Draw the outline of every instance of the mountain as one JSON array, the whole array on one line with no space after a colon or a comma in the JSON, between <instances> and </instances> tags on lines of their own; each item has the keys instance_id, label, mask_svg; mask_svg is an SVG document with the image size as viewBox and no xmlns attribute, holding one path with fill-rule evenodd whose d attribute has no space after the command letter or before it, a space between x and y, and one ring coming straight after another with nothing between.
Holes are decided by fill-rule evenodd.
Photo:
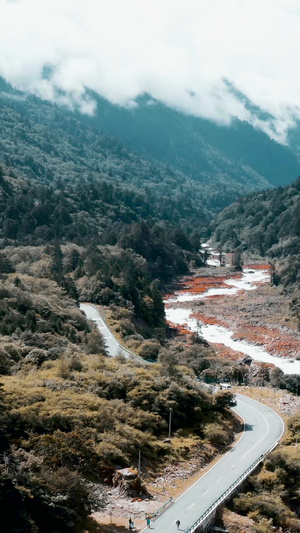
<instances>
[{"instance_id":1,"label":"mountain","mask_svg":"<svg viewBox=\"0 0 300 533\"><path fill-rule=\"evenodd\" d=\"M191 417L201 440L204 462L233 437L236 425L225 409L226 396L210 397L196 379L199 358L213 357L213 351L199 340L190 350L167 351L167 331L160 285L188 272L189 265L200 266L198 227L207 225L211 216L202 196L205 188L175 169L143 159L110 136L103 135L57 107L4 86L1 94L0 237L0 482L1 524L5 531L42 531L46 533L97 530L84 521L87 516L105 505L105 495L111 488L115 469L137 464L137 452L142 452L142 468L163 469L174 459L174 448L164 440L167 434L170 408L173 414L172 431L188 429L188 438L181 437L182 448L176 452L176 459L181 462L199 442L190 438ZM154 362L151 366L106 356L99 332L89 324L78 308L78 299L105 306L108 321L120 339L142 356ZM138 479L131 496L143 496L145 492ZM160 362L155 362L161 350Z\"/></svg>"},{"instance_id":2,"label":"mountain","mask_svg":"<svg viewBox=\"0 0 300 533\"><path fill-rule=\"evenodd\" d=\"M216 218L211 225L213 240L228 251L238 246L248 250L272 257L279 257L300 253L300 177L294 183L284 188L281 187L253 194L239 200L221 212Z\"/></svg>"},{"instance_id":3,"label":"mountain","mask_svg":"<svg viewBox=\"0 0 300 533\"><path fill-rule=\"evenodd\" d=\"M1 524L5 531L75 532L96 530L84 522L87 516L105 505L105 494L111 490L114 469L137 464L140 450L143 471L162 472L173 461L189 460L195 450L203 463L229 445L238 427L226 409L233 397L229 391L210 396L196 378L202 370L213 366L223 375L222 362L206 344L195 336L190 347L168 347L166 326L160 286L202 264L199 241L214 212L246 192L271 186L272 182L253 169L237 162L206 141L200 151L198 138L190 147L191 136L180 139L178 126L168 155L162 144L160 157L152 157L150 152L138 153L115 138L108 129L100 132L95 117L90 119L15 90L2 80L0 84L0 364L0 482ZM113 360L105 356L104 345L96 328L89 324L78 308L78 300L89 301L105 306L106 318L122 342L153 363L145 366L118 358ZM180 445L176 451L167 436L170 408L172 412L172 432L180 430ZM152 128L158 151L161 132L157 122ZM141 124L140 139L148 142L147 126ZM143 496L143 486L137 485L130 497ZM287 168L290 155L285 149Z\"/></svg>"},{"instance_id":4,"label":"mountain","mask_svg":"<svg viewBox=\"0 0 300 533\"><path fill-rule=\"evenodd\" d=\"M286 287L294 291L300 289L300 279L299 275L300 263L300 177L295 182L288 186L256 193L240 199L222 211L211 224L211 238L215 245L224 251L232 251L238 249L266 256L276 263L277 267L275 278L276 283L280 282ZM298 302L295 301L295 310L297 306L297 315L300 322L300 308L298 311Z\"/></svg>"},{"instance_id":5,"label":"mountain","mask_svg":"<svg viewBox=\"0 0 300 533\"><path fill-rule=\"evenodd\" d=\"M207 188L207 195L212 203L219 193L190 179L189 177L158 162L156 165L149 161L141 158L109 135L102 135L76 118L72 113L32 96L28 96L9 88L5 84L0 92L0 160L20 176L47 185L70 187L77 182L106 180L109 185L121 187L124 193L133 198L138 194L139 211L143 212L143 204L147 202L147 209L143 216L177 220L179 218L192 220L194 224L205 224L210 216L206 206L205 193Z\"/></svg>"},{"instance_id":6,"label":"mountain","mask_svg":"<svg viewBox=\"0 0 300 533\"><path fill-rule=\"evenodd\" d=\"M95 95L98 106L94 118L52 104L14 89L2 79L0 83L0 158L7 166L19 170L24 176L48 183L61 181L65 184L87 177L95 179L105 176L110 182L129 189L133 187L143 194L150 189L156 198L168 204L170 213L173 204L174 216L189 220L193 226L205 224L212 215L238 198L253 191L271 187L278 182L283 184L295 178L298 172L297 158L289 149L272 141L264 134L253 129L249 124L236 121L229 127L222 126L177 112L145 96L140 98L135 109L127 109L115 106Z\"/></svg>"},{"instance_id":7,"label":"mountain","mask_svg":"<svg viewBox=\"0 0 300 533\"><path fill-rule=\"evenodd\" d=\"M135 107L128 109L111 104L96 94L91 94L97 103L97 109L94 117L82 117L83 120L91 124L100 131L109 132L140 154L169 164L201 182L211 180L215 183L231 177L232 183L238 182L251 186L247 181L254 178L257 190L265 186L261 178L268 181L271 185L285 185L293 181L299 173L300 164L292 150L270 139L267 134L256 129L247 122L236 119L228 126L217 124L211 121L182 113L168 107L147 95L138 98ZM252 178L249 174L252 170Z\"/></svg>"}]
</instances>

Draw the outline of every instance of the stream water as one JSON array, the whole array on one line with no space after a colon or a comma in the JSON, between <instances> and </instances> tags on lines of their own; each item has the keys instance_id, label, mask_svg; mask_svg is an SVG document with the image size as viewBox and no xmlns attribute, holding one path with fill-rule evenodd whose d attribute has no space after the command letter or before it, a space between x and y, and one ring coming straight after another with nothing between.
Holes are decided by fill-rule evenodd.
<instances>
[{"instance_id":1,"label":"stream water","mask_svg":"<svg viewBox=\"0 0 300 533\"><path fill-rule=\"evenodd\" d=\"M205 299L212 296L234 296L240 291L245 291L254 290L263 283L268 283L270 280L270 275L268 270L255 270L245 268L240 279L234 279L228 278L225 282L228 288L210 288L201 294L197 294L183 290L175 292L175 294L165 300L165 308L167 320L175 325L183 326L192 332L196 332L199 327L199 320L193 316L193 311L185 306L183 308L180 304ZM234 332L222 326L205 324L200 321L201 325L201 334L210 344L222 344L231 349L249 356L254 360L267 363L271 363L278 367L286 374L300 374L300 360L294 360L289 358L279 357L270 354L262 347L246 341L233 338ZM212 259L213 265L217 265L217 259Z\"/></svg>"}]
</instances>

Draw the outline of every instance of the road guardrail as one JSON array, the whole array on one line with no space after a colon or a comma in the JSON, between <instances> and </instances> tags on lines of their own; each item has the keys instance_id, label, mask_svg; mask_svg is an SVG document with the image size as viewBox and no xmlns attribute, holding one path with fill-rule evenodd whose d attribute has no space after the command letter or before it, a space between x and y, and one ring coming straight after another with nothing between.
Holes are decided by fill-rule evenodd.
<instances>
[{"instance_id":1,"label":"road guardrail","mask_svg":"<svg viewBox=\"0 0 300 533\"><path fill-rule=\"evenodd\" d=\"M166 508L169 504L173 502L173 497L169 497L171 498L162 506L155 512L151 514L151 517L157 517L160 512Z\"/></svg>"},{"instance_id":2,"label":"road guardrail","mask_svg":"<svg viewBox=\"0 0 300 533\"><path fill-rule=\"evenodd\" d=\"M227 499L229 495L233 493L236 488L248 477L263 460L267 454L274 450L278 446L279 441L274 444L262 455L236 480L214 503L210 506L190 528L185 531L185 533L194 533L201 524L208 523L213 514L219 505Z\"/></svg>"},{"instance_id":3,"label":"road guardrail","mask_svg":"<svg viewBox=\"0 0 300 533\"><path fill-rule=\"evenodd\" d=\"M198 527L210 517L221 503L226 500L229 495L241 484L258 465L263 459L265 455L261 455L234 483L210 506L190 528L185 531L185 533L192 533L196 531Z\"/></svg>"}]
</instances>

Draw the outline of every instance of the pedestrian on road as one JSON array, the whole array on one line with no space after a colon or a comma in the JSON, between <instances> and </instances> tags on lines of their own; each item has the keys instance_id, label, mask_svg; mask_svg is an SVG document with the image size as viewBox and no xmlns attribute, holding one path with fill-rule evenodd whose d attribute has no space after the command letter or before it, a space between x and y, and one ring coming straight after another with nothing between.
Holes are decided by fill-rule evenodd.
<instances>
[{"instance_id":1,"label":"pedestrian on road","mask_svg":"<svg viewBox=\"0 0 300 533\"><path fill-rule=\"evenodd\" d=\"M177 518L176 523L177 529L179 529L180 525L180 520L178 519Z\"/></svg>"},{"instance_id":2,"label":"pedestrian on road","mask_svg":"<svg viewBox=\"0 0 300 533\"><path fill-rule=\"evenodd\" d=\"M146 520L147 524L147 527L150 528L151 522L150 516L148 516Z\"/></svg>"},{"instance_id":3,"label":"pedestrian on road","mask_svg":"<svg viewBox=\"0 0 300 533\"><path fill-rule=\"evenodd\" d=\"M129 530L131 530L131 532L134 528L134 524L130 516L129 521Z\"/></svg>"}]
</instances>

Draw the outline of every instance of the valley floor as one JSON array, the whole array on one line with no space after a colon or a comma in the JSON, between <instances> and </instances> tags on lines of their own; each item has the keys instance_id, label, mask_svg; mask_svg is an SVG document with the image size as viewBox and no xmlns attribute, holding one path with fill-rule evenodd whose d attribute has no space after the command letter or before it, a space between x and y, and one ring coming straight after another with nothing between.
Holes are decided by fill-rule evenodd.
<instances>
[{"instance_id":1,"label":"valley floor","mask_svg":"<svg viewBox=\"0 0 300 533\"><path fill-rule=\"evenodd\" d=\"M202 299L196 300L189 299L184 302L184 293L195 295L217 287L221 292L226 286L224 282L230 278L235 278L238 282L240 275L224 268L212 267L195 273L195 278L183 279L181 284L176 289L176 294L180 296L181 300L175 304L172 295L168 295L166 302L168 307L181 308L184 316L184 309L191 311L191 318L199 320L199 324L221 326L233 332L232 339L245 341L261 347L271 355L292 360L298 359L300 355L300 334L297 321L292 315L290 308L291 296L283 294L283 290L268 283L259 283L255 290L240 290L236 293L230 294L227 287L228 294L221 294L209 295ZM236 360L240 359L244 354L217 342L213 347L219 355ZM182 333L189 333L182 323L178 328ZM292 366L284 372L294 373L296 369Z\"/></svg>"},{"instance_id":2,"label":"valley floor","mask_svg":"<svg viewBox=\"0 0 300 533\"><path fill-rule=\"evenodd\" d=\"M187 461L175 464L171 464L161 473L155 478L144 482L153 499L140 500L123 497L119 494L118 489L109 490L107 494L107 508L102 512L97 512L92 515L94 519L100 527L99 533L121 533L128 530L128 521L130 516L132 517L136 527L137 532L142 530L145 526L145 516L155 512L171 498L175 499L186 490L220 459L220 455L216 456L212 462L203 466L200 459L195 455ZM257 387L237 387L236 391L251 397L267 405L278 413L284 419L299 412L300 408L300 398L282 390ZM228 521L234 520L234 513L231 513L232 516L228 517ZM241 526L241 530L246 527L246 522ZM240 436L241 435L237 435L237 440Z\"/></svg>"},{"instance_id":3,"label":"valley floor","mask_svg":"<svg viewBox=\"0 0 300 533\"><path fill-rule=\"evenodd\" d=\"M252 291L242 291L234 296L213 296L201 301L181 302L180 307L192 309L192 314L204 323L223 325L234 332L234 338L243 339L255 344L261 345L273 355L289 358L296 358L300 353L300 334L297 328L297 323L292 316L290 309L290 298L282 293L280 289L265 283ZM103 513L95 513L93 516L97 523L103 525L103 531L119 532L125 531L128 526L129 516L133 518L137 531L141 531L145 526L145 516L155 512L171 497L175 499L205 473L213 463L205 465L196 454L184 462L170 465L155 478L144 480L152 499L134 500L122 497L115 488L107 493L108 505ZM266 404L285 418L294 414L300 409L300 398L285 391L263 387L237 387L238 392L248 395ZM222 268L208 268L196 273L194 278L185 278L173 291L191 290L191 286L195 286L195 278L198 282L199 292L213 286L222 286L223 280L232 277L232 271ZM220 344L213 347L221 356L236 360L245 356ZM178 327L182 334L182 342L188 341L189 333L183 327ZM201 284L199 281L201 273Z\"/></svg>"}]
</instances>

